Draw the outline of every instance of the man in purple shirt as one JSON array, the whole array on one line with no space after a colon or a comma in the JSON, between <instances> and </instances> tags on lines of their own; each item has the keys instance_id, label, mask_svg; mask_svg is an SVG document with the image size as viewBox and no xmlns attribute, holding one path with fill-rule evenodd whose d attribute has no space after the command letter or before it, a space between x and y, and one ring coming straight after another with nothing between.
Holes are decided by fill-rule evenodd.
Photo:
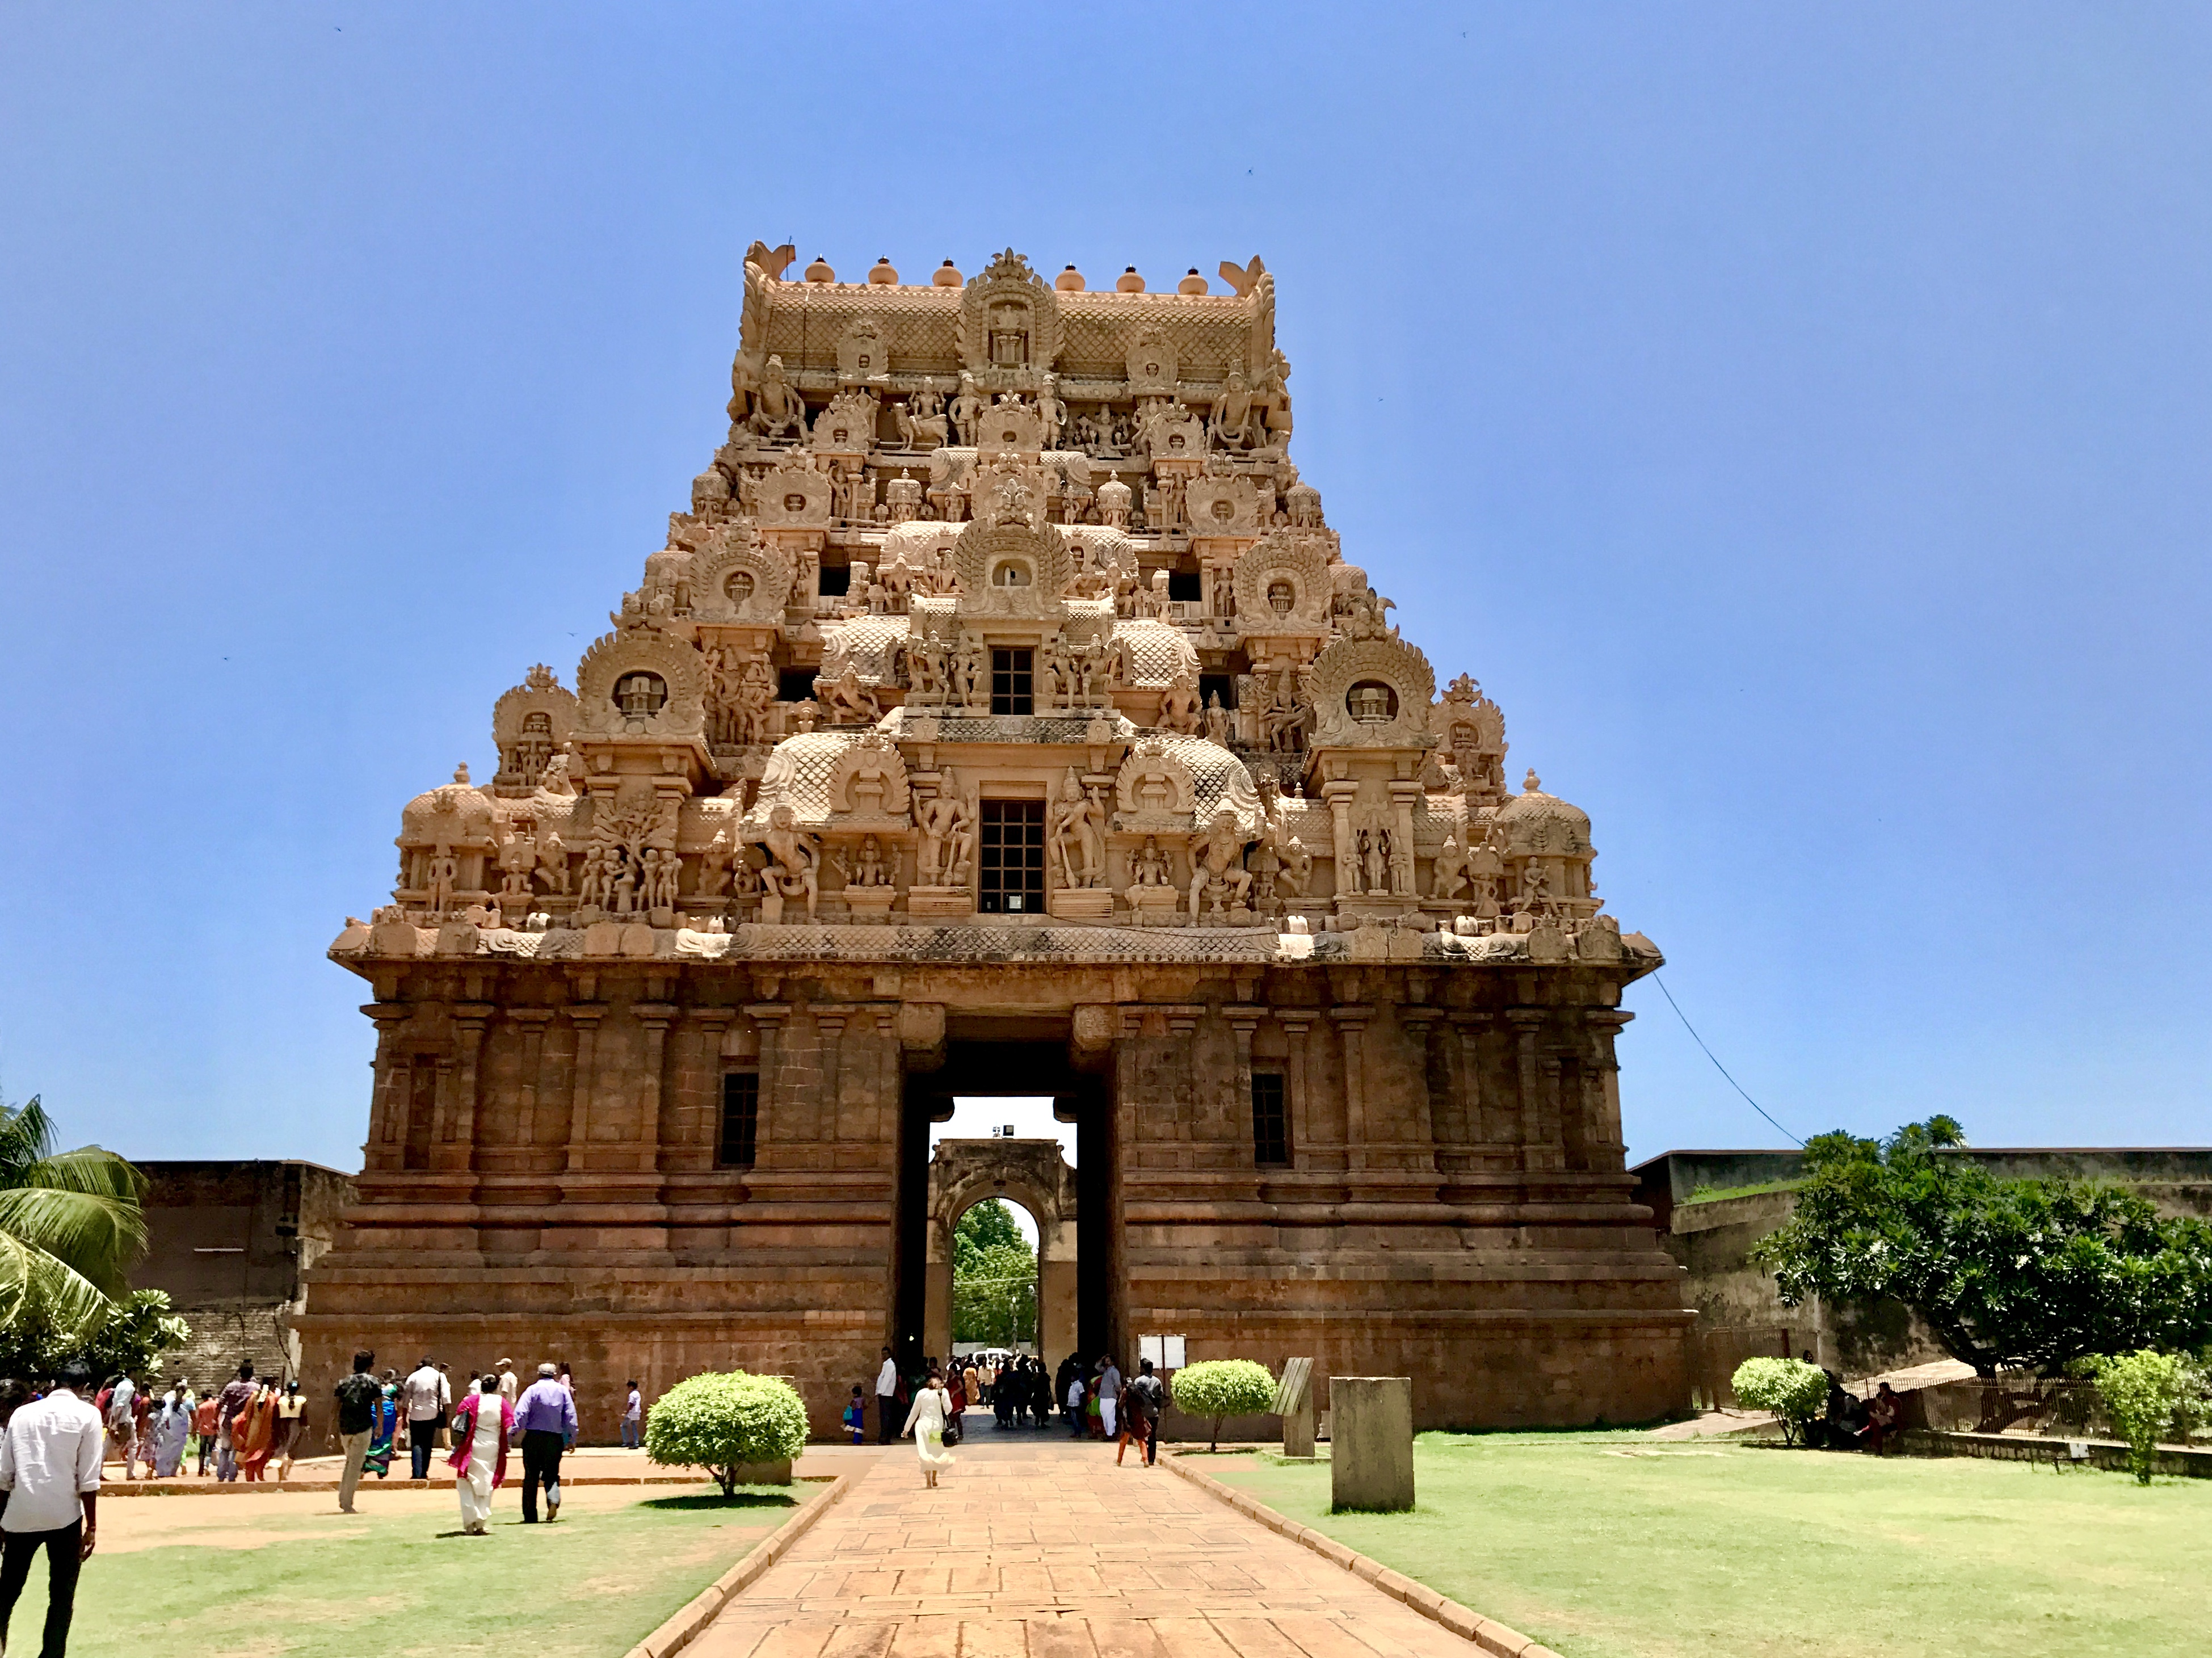
<instances>
[{"instance_id":1,"label":"man in purple shirt","mask_svg":"<svg viewBox=\"0 0 2212 1658\"><path fill-rule=\"evenodd\" d=\"M537 1381L524 1393L516 1406L514 1427L520 1433L523 1467L522 1509L524 1523L537 1523L537 1492L541 1480L545 1490L548 1521L556 1520L560 1506L559 1471L563 1448L577 1431L578 1419L571 1394L557 1380L556 1365L549 1362L539 1364Z\"/></svg>"}]
</instances>

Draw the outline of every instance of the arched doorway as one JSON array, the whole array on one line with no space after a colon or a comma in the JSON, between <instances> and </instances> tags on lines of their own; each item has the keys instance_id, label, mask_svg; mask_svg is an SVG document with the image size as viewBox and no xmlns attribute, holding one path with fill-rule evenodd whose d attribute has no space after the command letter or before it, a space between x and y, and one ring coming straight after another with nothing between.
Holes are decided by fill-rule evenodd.
<instances>
[{"instance_id":1,"label":"arched doorway","mask_svg":"<svg viewBox=\"0 0 2212 1658\"><path fill-rule=\"evenodd\" d=\"M950 1357L953 1348L954 1229L968 1209L990 1198L1006 1199L1028 1211L1036 1225L1038 1351L1041 1355L1073 1351L1079 1340L1079 1227L1076 1171L1066 1163L1057 1140L995 1138L941 1140L929 1165L926 1242L926 1301L923 1332L925 1352Z\"/></svg>"}]
</instances>

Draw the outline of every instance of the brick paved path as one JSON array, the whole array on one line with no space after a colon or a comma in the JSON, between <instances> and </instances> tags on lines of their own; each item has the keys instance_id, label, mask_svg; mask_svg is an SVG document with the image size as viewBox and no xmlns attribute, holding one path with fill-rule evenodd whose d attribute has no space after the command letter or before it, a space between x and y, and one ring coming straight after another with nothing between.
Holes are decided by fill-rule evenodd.
<instances>
[{"instance_id":1,"label":"brick paved path","mask_svg":"<svg viewBox=\"0 0 2212 1658\"><path fill-rule=\"evenodd\" d=\"M903 1443L866 1467L845 1498L726 1610L686 1650L690 1658L1468 1658L1476 1649L1309 1550L1272 1533L1166 1470L1115 1467L1111 1448L1044 1440L996 1443L984 1440L960 1447L938 1491L925 1491L914 1450Z\"/></svg>"}]
</instances>

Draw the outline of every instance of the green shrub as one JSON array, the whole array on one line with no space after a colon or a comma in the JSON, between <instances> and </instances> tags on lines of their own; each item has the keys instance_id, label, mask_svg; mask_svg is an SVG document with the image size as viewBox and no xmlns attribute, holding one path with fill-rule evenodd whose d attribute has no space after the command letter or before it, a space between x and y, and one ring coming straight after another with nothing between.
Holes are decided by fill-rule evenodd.
<instances>
[{"instance_id":1,"label":"green shrub","mask_svg":"<svg viewBox=\"0 0 2212 1658\"><path fill-rule=\"evenodd\" d=\"M646 1424L645 1447L649 1461L668 1466L707 1467L727 1497L733 1495L744 1466L785 1461L798 1455L806 1443L810 1429L804 1403L794 1388L782 1380L738 1371L702 1374L678 1383L653 1403Z\"/></svg>"},{"instance_id":2,"label":"green shrub","mask_svg":"<svg viewBox=\"0 0 2212 1658\"><path fill-rule=\"evenodd\" d=\"M1277 1382L1264 1366L1246 1359L1200 1361L1177 1371L1171 1379L1170 1399L1175 1406L1188 1414L1212 1419L1211 1447L1217 1449L1221 1421L1227 1417L1272 1411L1277 1394Z\"/></svg>"},{"instance_id":3,"label":"green shrub","mask_svg":"<svg viewBox=\"0 0 2212 1658\"><path fill-rule=\"evenodd\" d=\"M2195 1366L2180 1356L2145 1350L2125 1355L2093 1357L2075 1368L2093 1373L2100 1396L2116 1430L2129 1444L2129 1466L2140 1484L2149 1485L2157 1462L2156 1446L2168 1431L2185 1441L2192 1420L2202 1406L2202 1379Z\"/></svg>"},{"instance_id":4,"label":"green shrub","mask_svg":"<svg viewBox=\"0 0 2212 1658\"><path fill-rule=\"evenodd\" d=\"M1823 1413L1828 1395L1827 1376L1820 1368L1801 1360L1776 1357L1753 1357L1746 1360L1735 1370L1731 1385L1740 1404L1750 1409L1772 1412L1783 1426L1785 1443L1796 1443L1802 1436L1805 1425Z\"/></svg>"}]
</instances>

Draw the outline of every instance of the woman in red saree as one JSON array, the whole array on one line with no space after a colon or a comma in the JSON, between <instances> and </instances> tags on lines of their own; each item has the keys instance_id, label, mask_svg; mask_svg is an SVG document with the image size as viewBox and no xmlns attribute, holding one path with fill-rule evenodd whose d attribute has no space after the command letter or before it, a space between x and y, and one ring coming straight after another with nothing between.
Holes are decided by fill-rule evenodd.
<instances>
[{"instance_id":1,"label":"woman in red saree","mask_svg":"<svg viewBox=\"0 0 2212 1658\"><path fill-rule=\"evenodd\" d=\"M497 1374L487 1374L480 1379L477 1391L466 1396L454 1412L452 1425L453 1450L448 1463L454 1471L464 1533L483 1534L487 1529L492 1495L505 1478L514 1414L513 1407L501 1394Z\"/></svg>"}]
</instances>

